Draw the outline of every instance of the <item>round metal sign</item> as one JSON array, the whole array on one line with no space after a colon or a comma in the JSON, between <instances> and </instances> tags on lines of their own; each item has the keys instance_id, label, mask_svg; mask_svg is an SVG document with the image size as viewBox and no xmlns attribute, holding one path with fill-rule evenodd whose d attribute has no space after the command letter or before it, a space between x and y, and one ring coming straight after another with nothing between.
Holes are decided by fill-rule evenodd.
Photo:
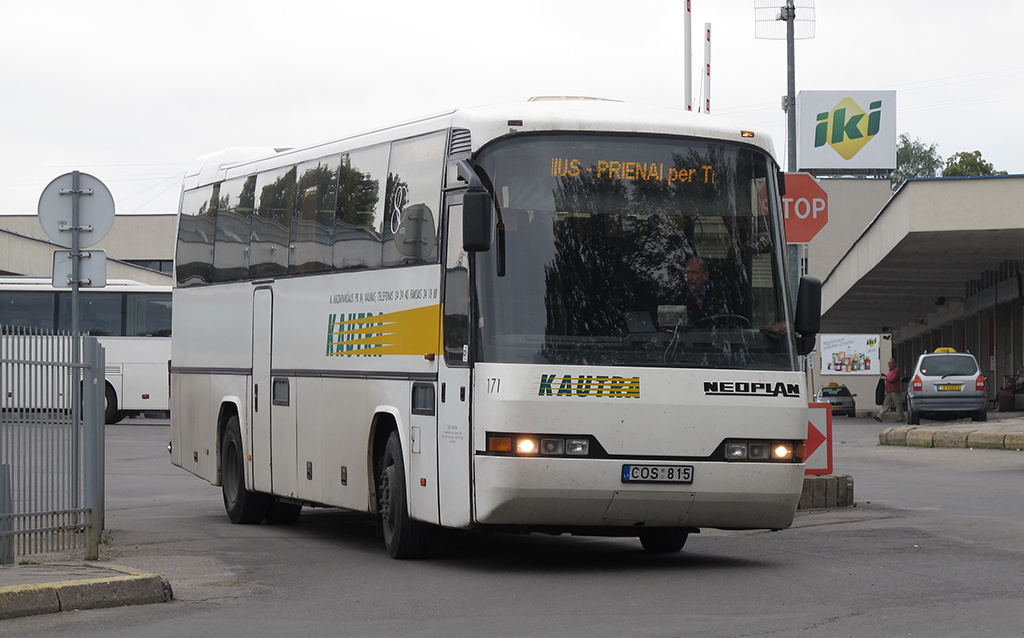
<instances>
[{"instance_id":1,"label":"round metal sign","mask_svg":"<svg viewBox=\"0 0 1024 638\"><path fill-rule=\"evenodd\" d=\"M59 245L68 248L72 248L73 208L76 190L79 204L79 248L90 247L103 239L112 227L115 212L114 201L109 189L98 178L85 173L75 172L61 175L49 183L43 191L39 199L38 212L39 221L48 237ZM77 189L74 182L77 174Z\"/></svg>"}]
</instances>

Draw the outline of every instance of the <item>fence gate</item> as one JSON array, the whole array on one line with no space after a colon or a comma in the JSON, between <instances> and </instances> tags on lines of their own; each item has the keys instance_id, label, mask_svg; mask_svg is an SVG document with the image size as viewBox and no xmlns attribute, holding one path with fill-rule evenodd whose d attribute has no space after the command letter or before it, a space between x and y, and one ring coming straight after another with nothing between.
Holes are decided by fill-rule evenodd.
<instances>
[{"instance_id":1,"label":"fence gate","mask_svg":"<svg viewBox=\"0 0 1024 638\"><path fill-rule=\"evenodd\" d=\"M77 339L68 333L51 334L17 328L0 327L0 564L12 564L17 556L84 547L86 560L96 560L103 521L104 431L104 351L94 336Z\"/></svg>"}]
</instances>

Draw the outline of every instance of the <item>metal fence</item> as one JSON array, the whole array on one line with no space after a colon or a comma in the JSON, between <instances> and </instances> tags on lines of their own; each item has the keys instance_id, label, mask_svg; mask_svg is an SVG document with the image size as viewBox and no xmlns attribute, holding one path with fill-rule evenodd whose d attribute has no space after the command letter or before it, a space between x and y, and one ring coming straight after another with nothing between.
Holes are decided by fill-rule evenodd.
<instances>
[{"instance_id":1,"label":"metal fence","mask_svg":"<svg viewBox=\"0 0 1024 638\"><path fill-rule=\"evenodd\" d=\"M13 564L15 557L84 547L85 559L97 560L100 535L103 524L104 429L104 351L95 337L76 338L69 333L52 334L0 326L0 564Z\"/></svg>"}]
</instances>

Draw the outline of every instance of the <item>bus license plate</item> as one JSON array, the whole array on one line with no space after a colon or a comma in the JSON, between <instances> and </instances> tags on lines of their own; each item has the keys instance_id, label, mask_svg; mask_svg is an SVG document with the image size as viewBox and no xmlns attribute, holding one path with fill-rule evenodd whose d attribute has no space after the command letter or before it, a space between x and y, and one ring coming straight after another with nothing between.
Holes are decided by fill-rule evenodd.
<instances>
[{"instance_id":1,"label":"bus license plate","mask_svg":"<svg viewBox=\"0 0 1024 638\"><path fill-rule=\"evenodd\" d=\"M653 465L622 465L622 482L643 483L652 483L661 482L690 484L693 479L693 466Z\"/></svg>"}]
</instances>

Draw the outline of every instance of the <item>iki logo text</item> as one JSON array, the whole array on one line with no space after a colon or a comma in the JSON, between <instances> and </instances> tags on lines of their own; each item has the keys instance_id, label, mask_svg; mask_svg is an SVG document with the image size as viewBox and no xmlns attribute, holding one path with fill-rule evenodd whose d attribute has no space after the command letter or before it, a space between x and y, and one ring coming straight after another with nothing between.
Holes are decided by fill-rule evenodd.
<instances>
[{"instance_id":1,"label":"iki logo text","mask_svg":"<svg viewBox=\"0 0 1024 638\"><path fill-rule=\"evenodd\" d=\"M819 113L816 118L818 122L815 129L815 149L828 144L847 161L852 158L879 132L881 117L882 100L871 102L867 113L852 99L848 97L842 100L829 112Z\"/></svg>"}]
</instances>

